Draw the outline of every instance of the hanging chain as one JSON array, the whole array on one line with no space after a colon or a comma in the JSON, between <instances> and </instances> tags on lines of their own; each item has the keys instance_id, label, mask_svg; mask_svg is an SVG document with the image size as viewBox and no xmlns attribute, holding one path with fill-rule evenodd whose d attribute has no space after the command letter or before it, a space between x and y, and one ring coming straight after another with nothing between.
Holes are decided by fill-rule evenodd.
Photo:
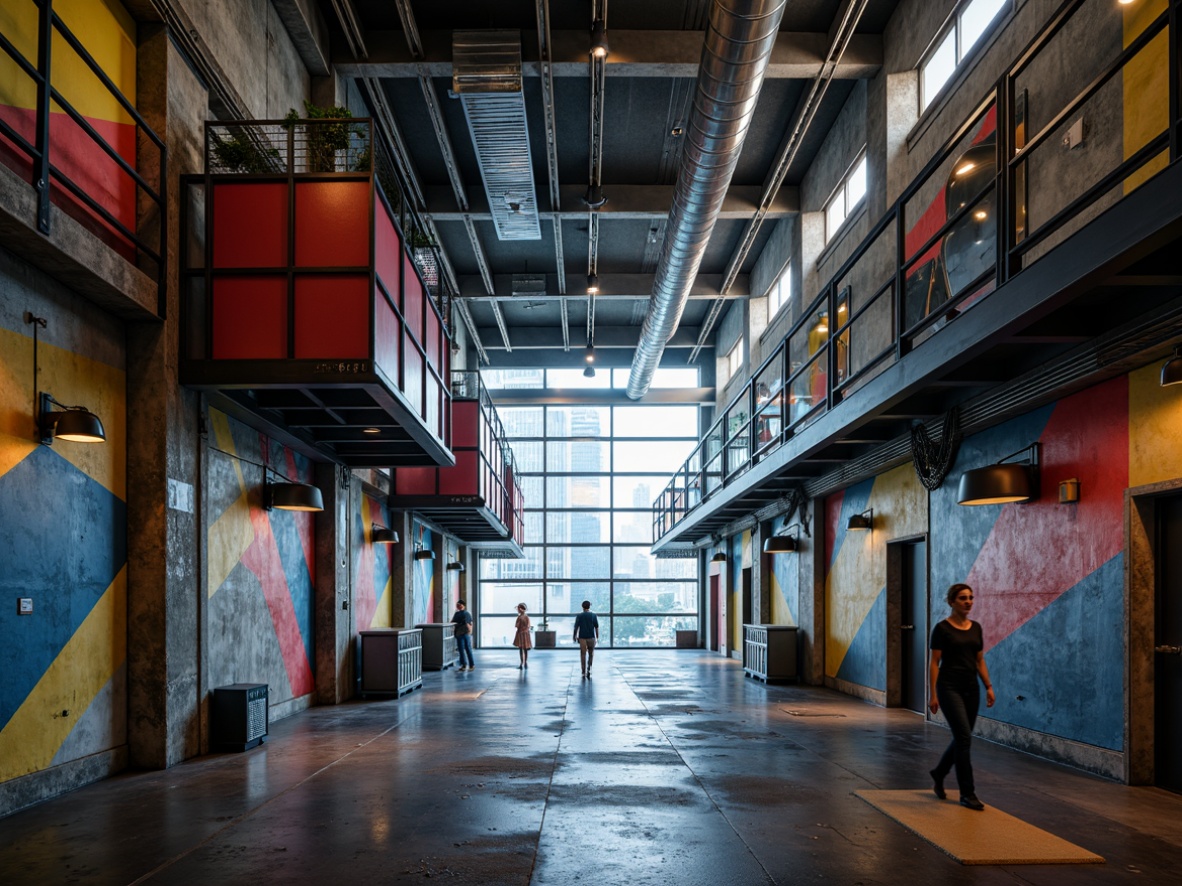
<instances>
[{"instance_id":1,"label":"hanging chain","mask_svg":"<svg viewBox=\"0 0 1182 886\"><path fill-rule=\"evenodd\" d=\"M929 491L933 491L941 486L950 468L960 441L958 411L954 408L945 415L941 437L938 443L933 442L922 423L915 424L911 430L911 448L915 470L922 485Z\"/></svg>"}]
</instances>

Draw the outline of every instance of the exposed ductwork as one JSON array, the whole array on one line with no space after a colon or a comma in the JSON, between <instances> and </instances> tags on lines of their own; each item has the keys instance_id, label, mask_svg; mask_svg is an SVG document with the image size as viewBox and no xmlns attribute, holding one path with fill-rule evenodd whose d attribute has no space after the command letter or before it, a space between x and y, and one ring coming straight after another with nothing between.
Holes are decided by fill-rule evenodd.
<instances>
[{"instance_id":1,"label":"exposed ductwork","mask_svg":"<svg viewBox=\"0 0 1182 886\"><path fill-rule=\"evenodd\" d=\"M648 390L668 340L676 330L735 169L781 21L786 0L715 0L712 6L687 133L687 141L668 219L668 228L627 388L628 397L639 400Z\"/></svg>"},{"instance_id":2,"label":"exposed ductwork","mask_svg":"<svg viewBox=\"0 0 1182 886\"><path fill-rule=\"evenodd\" d=\"M541 238L523 91L520 34L516 31L455 31L453 37L453 91L460 96L472 138L493 221L500 240L537 240Z\"/></svg>"}]
</instances>

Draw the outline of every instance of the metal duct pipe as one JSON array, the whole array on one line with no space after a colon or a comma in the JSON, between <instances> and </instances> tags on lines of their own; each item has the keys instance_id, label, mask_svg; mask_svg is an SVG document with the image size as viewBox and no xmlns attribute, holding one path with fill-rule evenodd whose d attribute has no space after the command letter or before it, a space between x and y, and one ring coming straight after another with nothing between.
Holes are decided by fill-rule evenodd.
<instances>
[{"instance_id":1,"label":"metal duct pipe","mask_svg":"<svg viewBox=\"0 0 1182 886\"><path fill-rule=\"evenodd\" d=\"M648 390L666 344L676 329L731 180L760 91L766 66L779 28L786 0L713 0L692 110L687 127L687 139L648 308L632 366L626 395L639 400Z\"/></svg>"}]
</instances>

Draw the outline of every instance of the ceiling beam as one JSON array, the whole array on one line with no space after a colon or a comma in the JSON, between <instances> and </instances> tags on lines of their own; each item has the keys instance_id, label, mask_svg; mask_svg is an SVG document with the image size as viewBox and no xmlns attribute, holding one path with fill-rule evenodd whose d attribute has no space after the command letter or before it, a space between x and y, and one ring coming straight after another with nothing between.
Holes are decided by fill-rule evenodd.
<instances>
[{"instance_id":1,"label":"ceiling beam","mask_svg":"<svg viewBox=\"0 0 1182 886\"><path fill-rule=\"evenodd\" d=\"M614 30L610 30L611 51L606 64L606 77L696 78L703 46L703 32L680 30ZM334 39L332 57L337 72L346 76L396 78L419 76L420 67L432 78L452 77L452 31L420 31L424 57L416 61L408 50L406 36L400 31L366 31L368 58L358 61L340 37ZM777 39L763 79L812 79L822 71L830 41L826 33L782 32ZM836 79L869 79L877 74L883 63L882 35L855 35L832 76ZM586 30L552 31L551 68L553 76L587 78L588 34ZM523 76L539 77L537 42L534 33L522 31Z\"/></svg>"},{"instance_id":2,"label":"ceiling beam","mask_svg":"<svg viewBox=\"0 0 1182 886\"><path fill-rule=\"evenodd\" d=\"M495 343L500 331L498 327L482 327L478 329L488 352L508 350L513 352L522 351L555 350L562 352L564 348L564 338L562 330L552 325L543 327L529 327L519 326L507 327L505 331L509 340L509 348ZM595 331L595 346L598 359L601 349L634 349L639 341L640 326L605 326L599 325ZM673 337L667 344L666 348L691 348L695 345L698 332L697 327L682 327L678 328Z\"/></svg>"},{"instance_id":3,"label":"ceiling beam","mask_svg":"<svg viewBox=\"0 0 1182 886\"><path fill-rule=\"evenodd\" d=\"M524 301L586 299L583 293L562 294L558 292L556 274L545 274L545 292L529 291L514 295L514 275L493 275L493 293L488 293L483 275L462 275L457 278L459 299L483 300L493 298ZM600 290L595 299L647 299L651 295L655 274L598 274ZM749 275L742 275L724 297L719 292L722 274L698 274L690 293L690 299L741 299L749 296ZM537 278L543 275L528 275Z\"/></svg>"},{"instance_id":4,"label":"ceiling beam","mask_svg":"<svg viewBox=\"0 0 1182 886\"><path fill-rule=\"evenodd\" d=\"M664 220L668 215L673 199L674 185L621 185L603 184L603 190L609 201L599 209L599 215L607 219ZM438 221L460 221L466 217L489 222L492 218L483 186L466 188L467 211L457 210L455 195L451 187L444 186L426 187L427 212ZM718 218L748 220L759 210L763 188L759 186L730 186ZM569 207L556 213L539 210L539 218L552 220L556 214L564 221L585 221L589 213L583 199L587 189L586 183L560 186L560 206ZM799 189L795 186L783 186L769 204L765 218L772 220L794 216L800 212Z\"/></svg>"}]
</instances>

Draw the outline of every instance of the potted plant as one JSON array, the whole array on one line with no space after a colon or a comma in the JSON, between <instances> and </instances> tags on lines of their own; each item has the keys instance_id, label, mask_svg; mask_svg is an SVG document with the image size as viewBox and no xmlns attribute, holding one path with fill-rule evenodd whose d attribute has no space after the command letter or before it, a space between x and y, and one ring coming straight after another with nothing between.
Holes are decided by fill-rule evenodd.
<instances>
[{"instance_id":1,"label":"potted plant","mask_svg":"<svg viewBox=\"0 0 1182 886\"><path fill-rule=\"evenodd\" d=\"M539 627L535 632L535 639L534 644L536 648L556 648L557 632L549 629L547 616L543 616Z\"/></svg>"},{"instance_id":2,"label":"potted plant","mask_svg":"<svg viewBox=\"0 0 1182 886\"><path fill-rule=\"evenodd\" d=\"M302 121L305 138L305 168L311 172L337 172L337 155L339 151L348 150L351 146L354 135L365 133L358 125L351 123L352 112L344 106L321 107L305 100L303 118L293 107L285 117L285 125L290 126Z\"/></svg>"}]
</instances>

